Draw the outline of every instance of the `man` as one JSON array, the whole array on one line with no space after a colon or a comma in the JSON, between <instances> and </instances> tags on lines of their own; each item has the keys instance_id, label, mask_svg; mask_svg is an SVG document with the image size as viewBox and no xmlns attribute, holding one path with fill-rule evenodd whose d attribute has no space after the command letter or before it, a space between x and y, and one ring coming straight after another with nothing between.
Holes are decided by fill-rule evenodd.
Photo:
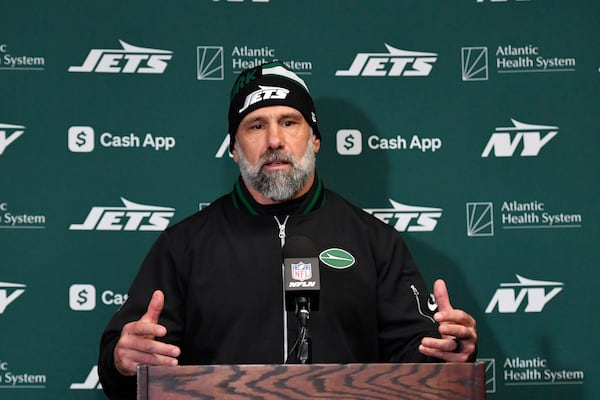
<instances>
[{"instance_id":1,"label":"man","mask_svg":"<svg viewBox=\"0 0 600 400\"><path fill-rule=\"evenodd\" d=\"M433 287L439 309L435 315L428 307L434 304L402 238L395 230L324 187L315 170L315 155L319 150L321 138L312 99L303 80L280 63L271 63L241 72L232 90L229 114L230 149L241 173L232 192L214 201L210 206L165 230L153 245L131 287L128 300L108 324L101 341L99 371L104 391L112 398L134 398L136 365L221 364L256 364L296 362L290 352L297 334L296 319L286 309L282 280L282 249L287 237L304 236L313 240L320 256L320 306L310 317L312 363L474 361L477 338L474 319L466 312L452 308L444 282L438 279ZM331 263L327 257L334 249L348 255L349 262L341 266Z\"/></svg>"}]
</instances>

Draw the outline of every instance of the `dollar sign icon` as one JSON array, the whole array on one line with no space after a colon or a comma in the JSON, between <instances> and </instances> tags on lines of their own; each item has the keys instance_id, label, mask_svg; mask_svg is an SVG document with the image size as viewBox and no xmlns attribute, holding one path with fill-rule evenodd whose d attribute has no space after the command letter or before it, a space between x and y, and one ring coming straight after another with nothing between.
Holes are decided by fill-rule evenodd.
<instances>
[{"instance_id":1,"label":"dollar sign icon","mask_svg":"<svg viewBox=\"0 0 600 400\"><path fill-rule=\"evenodd\" d=\"M93 151L94 147L94 131L92 127L86 126L71 126L68 131L68 146L70 151L75 152L89 152Z\"/></svg>"},{"instance_id":2,"label":"dollar sign icon","mask_svg":"<svg viewBox=\"0 0 600 400\"><path fill-rule=\"evenodd\" d=\"M82 289L78 294L77 302L80 306L87 302L88 300L87 295L88 297L88 293L86 289Z\"/></svg>"},{"instance_id":3,"label":"dollar sign icon","mask_svg":"<svg viewBox=\"0 0 600 400\"><path fill-rule=\"evenodd\" d=\"M337 150L339 154L346 155L357 155L362 153L362 135L361 131L354 129L340 129L337 133L336 138Z\"/></svg>"},{"instance_id":4,"label":"dollar sign icon","mask_svg":"<svg viewBox=\"0 0 600 400\"><path fill-rule=\"evenodd\" d=\"M84 132L80 132L80 133L76 135L76 139L75 144L79 147L83 146L86 142L86 135Z\"/></svg>"},{"instance_id":5,"label":"dollar sign icon","mask_svg":"<svg viewBox=\"0 0 600 400\"><path fill-rule=\"evenodd\" d=\"M348 134L350 135L347 135L345 140L344 147L347 150L352 149L350 148L354 147L354 137L352 134Z\"/></svg>"},{"instance_id":6,"label":"dollar sign icon","mask_svg":"<svg viewBox=\"0 0 600 400\"><path fill-rule=\"evenodd\" d=\"M89 311L95 309L96 305L96 289L94 285L88 284L72 284L69 289L69 305L72 310L81 311Z\"/></svg>"}]
</instances>

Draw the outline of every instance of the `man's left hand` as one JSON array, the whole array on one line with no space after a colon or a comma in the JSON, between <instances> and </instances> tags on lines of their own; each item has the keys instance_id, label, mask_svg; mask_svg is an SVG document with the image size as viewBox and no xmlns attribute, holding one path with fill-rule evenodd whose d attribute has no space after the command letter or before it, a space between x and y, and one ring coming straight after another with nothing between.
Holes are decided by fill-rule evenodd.
<instances>
[{"instance_id":1,"label":"man's left hand","mask_svg":"<svg viewBox=\"0 0 600 400\"><path fill-rule=\"evenodd\" d=\"M434 296L438 305L438 312L434 315L434 319L439 323L439 332L442 339L427 337L423 338L419 347L419 351L423 354L445 360L451 362L471 362L475 361L477 340L476 325L475 319L465 311L453 308L450 302L445 282L439 278L434 284Z\"/></svg>"}]
</instances>

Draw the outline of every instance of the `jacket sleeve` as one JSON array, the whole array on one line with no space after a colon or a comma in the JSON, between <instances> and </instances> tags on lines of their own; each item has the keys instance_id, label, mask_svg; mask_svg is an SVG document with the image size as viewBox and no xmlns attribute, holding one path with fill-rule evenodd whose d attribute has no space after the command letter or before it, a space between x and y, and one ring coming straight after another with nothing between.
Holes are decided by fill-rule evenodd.
<instances>
[{"instance_id":1,"label":"jacket sleeve","mask_svg":"<svg viewBox=\"0 0 600 400\"><path fill-rule=\"evenodd\" d=\"M430 296L420 272L417 268L405 243L398 232L387 227L379 231L375 237L378 257L375 261L378 269L378 287L377 296L379 344L382 361L387 362L440 362L441 360L423 355L418 350L421 339L426 336L439 338L438 325L433 318L433 314L438 310L432 295Z\"/></svg>"},{"instance_id":2,"label":"jacket sleeve","mask_svg":"<svg viewBox=\"0 0 600 400\"><path fill-rule=\"evenodd\" d=\"M165 295L165 304L158 322L167 328L167 336L157 339L165 342L181 346L185 323L184 318L185 287L176 263L168 232L164 231L158 238L145 258L128 292L128 299L122 307L111 319L101 337L98 364L98 371L103 390L108 397L113 400L136 399L136 376L123 376L116 369L113 357L114 348L120 336L123 326L129 322L139 320L146 311L153 292L158 289L162 290Z\"/></svg>"}]
</instances>

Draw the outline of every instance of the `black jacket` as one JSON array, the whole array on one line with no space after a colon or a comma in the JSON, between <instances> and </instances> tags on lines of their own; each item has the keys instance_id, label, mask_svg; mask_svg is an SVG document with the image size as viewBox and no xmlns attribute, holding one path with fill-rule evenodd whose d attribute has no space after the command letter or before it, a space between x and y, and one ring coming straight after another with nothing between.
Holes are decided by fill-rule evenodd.
<instances>
[{"instance_id":1,"label":"black jacket","mask_svg":"<svg viewBox=\"0 0 600 400\"><path fill-rule=\"evenodd\" d=\"M135 377L122 377L114 367L113 350L124 324L139 319L145 312L153 291L160 288L165 294L165 306L159 321L169 331L164 341L181 346L180 364L272 364L284 362L284 319L287 319L288 351L296 339L297 323L294 314L285 312L282 282L282 244L280 232L286 236L301 235L313 239L319 253L334 248L346 250L356 258L353 266L339 270L320 262L320 309L311 314L309 328L312 338L312 363L418 362L437 361L418 353L418 346L423 336L439 337L436 324L431 317L433 305L423 280L400 234L391 227L322 187L321 181L317 179L310 192L301 199L281 208L263 207L254 202L239 179L232 193L219 198L208 207L165 230L151 248L130 288L128 300L110 321L101 339L99 366L99 375L105 392L113 399L135 399ZM279 229L288 215L285 227Z\"/></svg>"}]
</instances>

